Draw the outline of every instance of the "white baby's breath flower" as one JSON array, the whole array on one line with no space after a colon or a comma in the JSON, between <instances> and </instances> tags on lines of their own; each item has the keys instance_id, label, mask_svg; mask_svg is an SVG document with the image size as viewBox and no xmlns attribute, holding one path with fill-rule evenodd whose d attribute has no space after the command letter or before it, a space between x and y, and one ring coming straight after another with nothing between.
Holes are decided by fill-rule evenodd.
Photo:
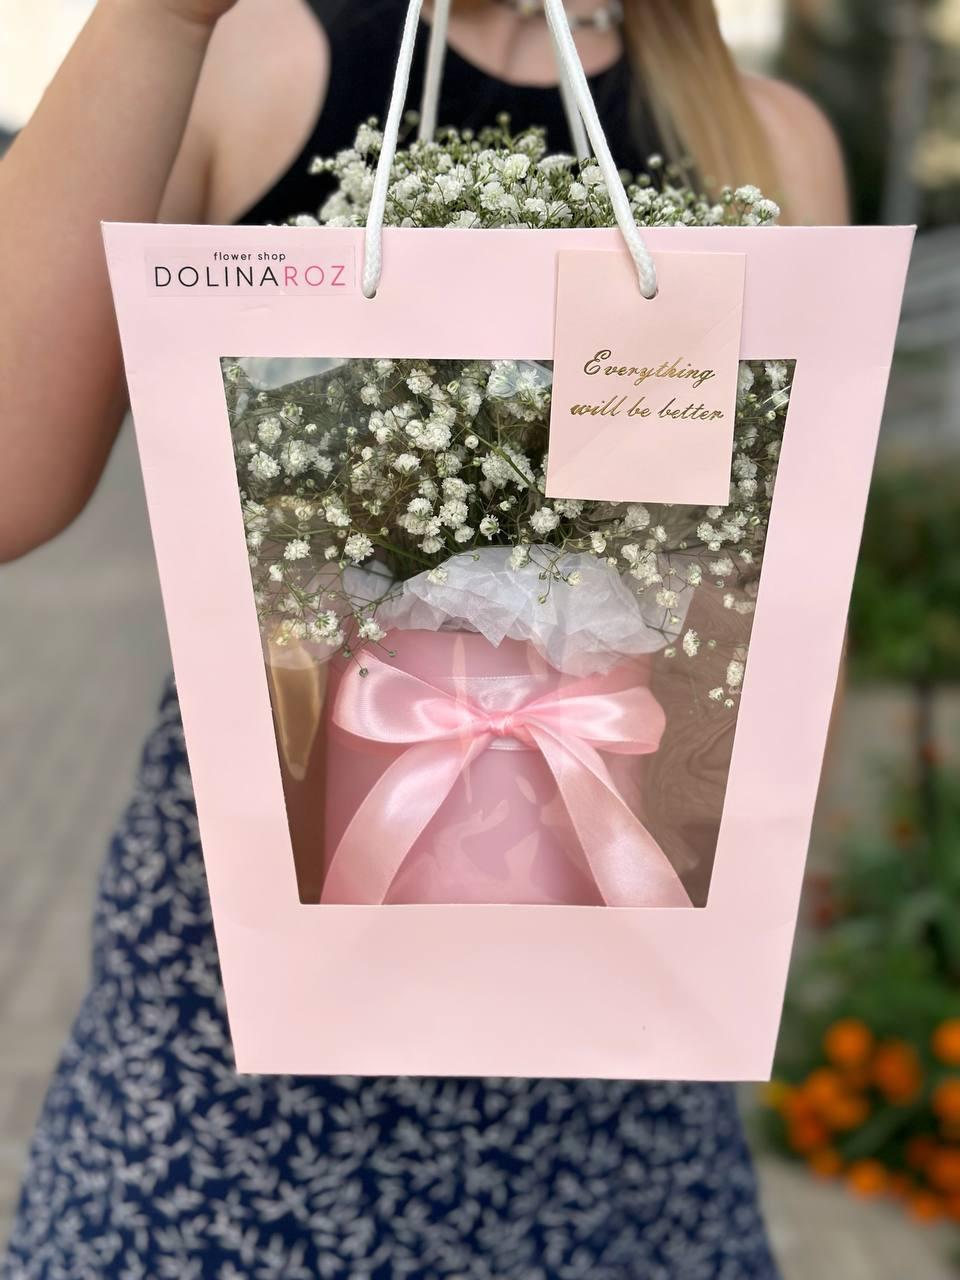
<instances>
[{"instance_id":1,"label":"white baby's breath flower","mask_svg":"<svg viewBox=\"0 0 960 1280\"><path fill-rule=\"evenodd\" d=\"M639 503L632 503L627 506L622 523L625 531L633 532L645 529L650 525L651 516L647 507Z\"/></svg>"},{"instance_id":2,"label":"white baby's breath flower","mask_svg":"<svg viewBox=\"0 0 960 1280\"><path fill-rule=\"evenodd\" d=\"M427 577L428 581L435 585L442 585L447 581L448 575L448 571L444 567L440 566L427 572Z\"/></svg>"},{"instance_id":3,"label":"white baby's breath flower","mask_svg":"<svg viewBox=\"0 0 960 1280\"><path fill-rule=\"evenodd\" d=\"M562 517L570 519L578 519L584 510L585 503L583 501L570 499L556 499L553 503L554 510Z\"/></svg>"},{"instance_id":4,"label":"white baby's breath flower","mask_svg":"<svg viewBox=\"0 0 960 1280\"><path fill-rule=\"evenodd\" d=\"M458 499L443 502L439 509L438 516L442 524L452 529L456 529L466 522L468 515L468 508L466 503Z\"/></svg>"},{"instance_id":5,"label":"white baby's breath flower","mask_svg":"<svg viewBox=\"0 0 960 1280\"><path fill-rule=\"evenodd\" d=\"M529 157L522 155L510 155L504 161L501 170L504 180L508 182L516 182L522 180L526 175L530 166Z\"/></svg>"},{"instance_id":6,"label":"white baby's breath flower","mask_svg":"<svg viewBox=\"0 0 960 1280\"><path fill-rule=\"evenodd\" d=\"M423 396L428 395L433 385L433 381L428 373L421 371L415 371L408 376L406 380L407 385L411 391L415 394Z\"/></svg>"},{"instance_id":7,"label":"white baby's breath flower","mask_svg":"<svg viewBox=\"0 0 960 1280\"><path fill-rule=\"evenodd\" d=\"M367 641L378 642L384 638L386 633L382 627L373 619L368 619L361 623L358 629L358 634L361 639Z\"/></svg>"},{"instance_id":8,"label":"white baby's breath flower","mask_svg":"<svg viewBox=\"0 0 960 1280\"><path fill-rule=\"evenodd\" d=\"M269 416L261 421L257 429L257 435L262 444L271 447L279 441L282 435L282 424L277 416Z\"/></svg>"},{"instance_id":9,"label":"white baby's breath flower","mask_svg":"<svg viewBox=\"0 0 960 1280\"><path fill-rule=\"evenodd\" d=\"M694 671L720 640L709 632L706 610L698 632L682 626L679 592L696 593L705 577L722 585L727 635L755 606L755 583L741 586L732 564L760 567L793 365L778 359L741 365L732 480L727 503L708 508L543 498L552 373L541 360L387 359L344 360L321 376L274 391L252 386L243 360L224 363L238 473L242 478L245 529L259 616L283 644L308 636L335 647L380 634L366 605L352 613L341 577L349 565L369 560L379 542L395 548L389 559L402 578L418 570L415 552L438 559L500 541L515 570L533 562L545 602L552 582L577 583L579 570L564 573L564 556L585 553L624 576L624 586L647 603L657 599L676 643L666 642L662 656L683 653ZM547 155L543 136L533 129L511 136L502 128L477 134L446 133L437 141L398 149L389 178L384 220L392 225L482 227L522 225L544 227L613 225L613 212L598 165ZM649 165L653 178L625 183L631 212L640 226L765 225L776 211L755 188L728 189L709 199L690 191L671 170ZM359 130L354 146L313 166L337 187L319 214L324 224L361 227L366 220L382 138L370 122ZM322 590L309 599L300 595L306 567L328 561ZM705 673L701 692L726 708L734 705L734 684L709 691ZM323 599L346 602L319 624L307 624ZM285 555L296 537L310 548L294 570ZM265 555L274 534L281 548ZM743 666L746 644L732 658Z\"/></svg>"},{"instance_id":10,"label":"white baby's breath flower","mask_svg":"<svg viewBox=\"0 0 960 1280\"><path fill-rule=\"evenodd\" d=\"M738 689L742 683L745 669L743 661L733 660L728 664L726 676L727 685L732 689Z\"/></svg>"},{"instance_id":11,"label":"white baby's breath flower","mask_svg":"<svg viewBox=\"0 0 960 1280\"><path fill-rule=\"evenodd\" d=\"M533 513L530 518L530 525L539 536L543 536L549 533L559 525L559 516L550 506L544 506Z\"/></svg>"},{"instance_id":12,"label":"white baby's breath flower","mask_svg":"<svg viewBox=\"0 0 960 1280\"><path fill-rule=\"evenodd\" d=\"M351 523L351 517L340 502L334 501L330 501L326 503L324 510L324 514L326 521L336 527L347 528Z\"/></svg>"},{"instance_id":13,"label":"white baby's breath flower","mask_svg":"<svg viewBox=\"0 0 960 1280\"><path fill-rule=\"evenodd\" d=\"M262 452L256 452L248 463L248 469L252 477L259 481L267 481L279 475L280 471L279 463L269 454Z\"/></svg>"},{"instance_id":14,"label":"white baby's breath flower","mask_svg":"<svg viewBox=\"0 0 960 1280\"><path fill-rule=\"evenodd\" d=\"M354 533L349 535L344 544L344 555L356 564L368 558L373 554L373 544L367 536L361 533Z\"/></svg>"},{"instance_id":15,"label":"white baby's breath flower","mask_svg":"<svg viewBox=\"0 0 960 1280\"><path fill-rule=\"evenodd\" d=\"M310 555L310 544L308 540L304 539L293 539L287 545L284 551L284 558L290 561L304 559Z\"/></svg>"}]
</instances>

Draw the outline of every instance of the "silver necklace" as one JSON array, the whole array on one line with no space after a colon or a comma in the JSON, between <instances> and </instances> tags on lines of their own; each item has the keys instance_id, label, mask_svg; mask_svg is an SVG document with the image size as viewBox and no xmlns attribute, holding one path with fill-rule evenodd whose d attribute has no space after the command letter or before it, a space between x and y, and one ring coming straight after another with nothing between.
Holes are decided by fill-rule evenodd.
<instances>
[{"instance_id":1,"label":"silver necklace","mask_svg":"<svg viewBox=\"0 0 960 1280\"><path fill-rule=\"evenodd\" d=\"M569 15L569 24L572 30L591 28L601 32L607 32L621 25L624 18L622 0L607 0L607 3L587 15ZM516 12L521 18L528 19L543 16L544 10L543 0L500 0L500 3Z\"/></svg>"}]
</instances>

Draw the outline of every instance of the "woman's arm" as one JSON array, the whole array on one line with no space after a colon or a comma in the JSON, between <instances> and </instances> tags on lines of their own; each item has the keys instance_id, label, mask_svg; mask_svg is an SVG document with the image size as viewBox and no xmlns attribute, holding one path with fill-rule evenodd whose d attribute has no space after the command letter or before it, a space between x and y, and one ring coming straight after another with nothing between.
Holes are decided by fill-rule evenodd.
<instances>
[{"instance_id":1,"label":"woman's arm","mask_svg":"<svg viewBox=\"0 0 960 1280\"><path fill-rule=\"evenodd\" d=\"M235 0L101 0L36 112L0 164L0 446L3 458L0 510L0 560L10 560L53 536L74 518L93 490L115 437L125 404L119 348L100 234L100 220L156 220L169 188L167 215L183 222L201 220L210 152L199 130L183 140L190 107L213 27Z\"/></svg>"}]
</instances>

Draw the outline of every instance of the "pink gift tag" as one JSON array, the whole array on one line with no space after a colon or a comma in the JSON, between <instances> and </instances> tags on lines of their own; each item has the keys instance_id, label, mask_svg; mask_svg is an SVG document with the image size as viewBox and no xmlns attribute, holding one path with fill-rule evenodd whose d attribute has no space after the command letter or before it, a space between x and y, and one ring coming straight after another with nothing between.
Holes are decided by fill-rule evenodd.
<instances>
[{"instance_id":1,"label":"pink gift tag","mask_svg":"<svg viewBox=\"0 0 960 1280\"><path fill-rule=\"evenodd\" d=\"M742 254L669 252L655 255L660 290L652 301L642 297L630 258L620 253L573 250L559 252L553 394L546 490L548 497L590 500L666 502L688 505L726 505L729 495L746 261Z\"/></svg>"}]
</instances>

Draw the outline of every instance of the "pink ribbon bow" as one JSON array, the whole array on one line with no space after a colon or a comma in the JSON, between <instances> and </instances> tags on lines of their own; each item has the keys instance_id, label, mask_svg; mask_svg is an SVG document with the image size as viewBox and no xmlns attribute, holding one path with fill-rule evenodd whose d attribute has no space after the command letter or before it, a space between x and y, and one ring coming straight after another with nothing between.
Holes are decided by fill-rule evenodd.
<instances>
[{"instance_id":1,"label":"pink ribbon bow","mask_svg":"<svg viewBox=\"0 0 960 1280\"><path fill-rule=\"evenodd\" d=\"M365 656L366 677L354 670L343 677L332 714L335 723L350 734L376 742L408 745L377 780L352 818L331 860L321 901L381 905L409 851L443 803L463 770L497 738L510 737L541 753L554 778L603 902L612 907L690 907L690 900L666 856L622 798L597 749L636 756L656 752L664 727L664 712L648 688L641 685L605 691L597 681L583 681L532 700L510 712L489 712L372 656Z\"/></svg>"}]
</instances>

